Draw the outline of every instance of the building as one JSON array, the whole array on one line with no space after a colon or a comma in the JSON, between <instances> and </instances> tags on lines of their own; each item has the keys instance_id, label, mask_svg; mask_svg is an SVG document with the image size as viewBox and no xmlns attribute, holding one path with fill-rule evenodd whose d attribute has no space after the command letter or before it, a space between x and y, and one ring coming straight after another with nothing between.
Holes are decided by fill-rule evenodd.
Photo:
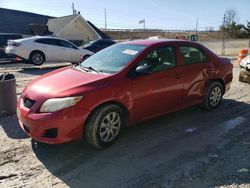
<instances>
[{"instance_id":1,"label":"building","mask_svg":"<svg viewBox=\"0 0 250 188\"><path fill-rule=\"evenodd\" d=\"M44 15L42 15L26 12L1 8L0 9L0 33L16 33L25 35L29 36L36 35L52 35L67 39L73 41L84 41L95 40L101 38L111 38L105 34L97 28L90 22L86 20L79 14L71 15L57 18Z\"/></svg>"},{"instance_id":2,"label":"building","mask_svg":"<svg viewBox=\"0 0 250 188\"><path fill-rule=\"evenodd\" d=\"M34 34L31 29L30 24L35 24L46 25L48 20L48 19L53 18L53 17L42 15L26 12L21 11L13 10L8 9L0 8L0 33L14 33L21 34L29 36Z\"/></svg>"},{"instance_id":3,"label":"building","mask_svg":"<svg viewBox=\"0 0 250 188\"><path fill-rule=\"evenodd\" d=\"M52 32L54 36L56 36L70 40L76 41L79 40L87 41L91 40L95 40L101 38L101 36L96 32L94 28L92 28L86 20L79 14L74 14L76 15L71 15L57 18L49 19L47 23L48 28L50 32Z\"/></svg>"}]
</instances>

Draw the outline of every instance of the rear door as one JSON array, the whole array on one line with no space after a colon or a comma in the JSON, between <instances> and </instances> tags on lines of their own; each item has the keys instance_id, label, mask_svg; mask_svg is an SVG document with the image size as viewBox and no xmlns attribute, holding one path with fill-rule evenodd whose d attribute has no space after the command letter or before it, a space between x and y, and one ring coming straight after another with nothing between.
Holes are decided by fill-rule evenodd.
<instances>
[{"instance_id":1,"label":"rear door","mask_svg":"<svg viewBox=\"0 0 250 188\"><path fill-rule=\"evenodd\" d=\"M35 41L36 45L36 50L38 50L42 51L45 55L46 57L46 61L58 61L59 59L63 54L58 47L58 44L56 39L46 38L40 38L42 39L38 39Z\"/></svg>"},{"instance_id":2,"label":"rear door","mask_svg":"<svg viewBox=\"0 0 250 188\"><path fill-rule=\"evenodd\" d=\"M181 55L182 66L180 67L181 77L182 81L183 79L183 91L184 89L183 102L184 106L188 106L196 104L202 102L206 87L206 84L209 79L214 76L215 70L213 63L210 61L208 56L202 48L197 45L184 44L180 44L178 49Z\"/></svg>"},{"instance_id":3,"label":"rear door","mask_svg":"<svg viewBox=\"0 0 250 188\"><path fill-rule=\"evenodd\" d=\"M134 106L134 113L135 121L139 121L174 110L180 108L182 99L182 84L179 75L177 65L176 50L175 46L164 46L153 49L146 57L136 66L145 65L150 65L152 73L148 75L143 75L135 77L132 81L133 86L134 100L133 102Z\"/></svg>"}]
</instances>

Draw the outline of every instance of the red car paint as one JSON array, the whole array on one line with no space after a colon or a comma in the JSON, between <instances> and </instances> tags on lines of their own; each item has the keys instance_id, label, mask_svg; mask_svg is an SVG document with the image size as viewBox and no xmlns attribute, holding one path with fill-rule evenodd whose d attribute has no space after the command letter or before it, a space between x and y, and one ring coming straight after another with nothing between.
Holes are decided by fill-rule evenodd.
<instances>
[{"instance_id":1,"label":"red car paint","mask_svg":"<svg viewBox=\"0 0 250 188\"><path fill-rule=\"evenodd\" d=\"M232 79L232 65L229 60L220 58L206 48L195 42L176 40L144 40L142 41L136 41L124 42L128 44L146 45L146 48L123 69L115 74L92 74L79 71L69 67L63 68L42 76L29 84L24 90L22 96L19 100L17 105L19 121L21 127L28 135L36 140L47 143L59 143L81 139L87 119L93 110L104 103L118 103L128 110L129 118L128 125L133 125L138 122L197 104L203 101L208 83L212 80L219 80L224 84L225 91L229 89ZM175 67L151 74L133 77L128 77L129 73L149 52L158 47L171 45L175 47L177 64ZM82 100L74 106L70 107L51 113L39 113L40 106L48 99L53 98L69 97L70 96L83 96ZM179 46L192 46L201 49L209 58L208 62L188 65L184 65L183 58L180 52ZM44 137L44 133L50 128L56 128L58 131L56 137L52 138ZM23 106L22 103L23 98L27 98L36 102L30 109Z\"/></svg>"}]
</instances>

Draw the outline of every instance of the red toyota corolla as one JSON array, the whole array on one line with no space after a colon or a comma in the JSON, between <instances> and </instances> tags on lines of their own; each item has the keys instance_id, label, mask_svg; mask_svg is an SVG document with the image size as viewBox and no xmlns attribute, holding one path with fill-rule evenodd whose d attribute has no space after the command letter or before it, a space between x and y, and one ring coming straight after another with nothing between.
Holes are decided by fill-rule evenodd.
<instances>
[{"instance_id":1,"label":"red toyota corolla","mask_svg":"<svg viewBox=\"0 0 250 188\"><path fill-rule=\"evenodd\" d=\"M211 110L217 107L220 103L223 95L230 87L232 79L232 65L228 59L218 57L208 49L197 43L179 40L144 40L126 42L114 45L97 53L78 65L70 67L63 68L42 76L30 83L24 90L18 103L17 110L21 128L31 137L37 141L54 144L80 139L84 136L88 143L98 148L102 148L110 145L116 140L122 127L132 125L138 122L197 104L203 104L207 109Z\"/></svg>"}]
</instances>

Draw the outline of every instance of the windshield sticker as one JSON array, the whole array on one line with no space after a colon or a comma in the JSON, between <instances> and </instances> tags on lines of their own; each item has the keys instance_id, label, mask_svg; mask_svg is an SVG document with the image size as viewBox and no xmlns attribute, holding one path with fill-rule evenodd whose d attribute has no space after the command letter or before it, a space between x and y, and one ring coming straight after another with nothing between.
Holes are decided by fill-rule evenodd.
<instances>
[{"instance_id":1,"label":"windshield sticker","mask_svg":"<svg viewBox=\"0 0 250 188\"><path fill-rule=\"evenodd\" d=\"M138 51L127 49L122 52L125 54L131 55L135 55L139 52Z\"/></svg>"}]
</instances>

